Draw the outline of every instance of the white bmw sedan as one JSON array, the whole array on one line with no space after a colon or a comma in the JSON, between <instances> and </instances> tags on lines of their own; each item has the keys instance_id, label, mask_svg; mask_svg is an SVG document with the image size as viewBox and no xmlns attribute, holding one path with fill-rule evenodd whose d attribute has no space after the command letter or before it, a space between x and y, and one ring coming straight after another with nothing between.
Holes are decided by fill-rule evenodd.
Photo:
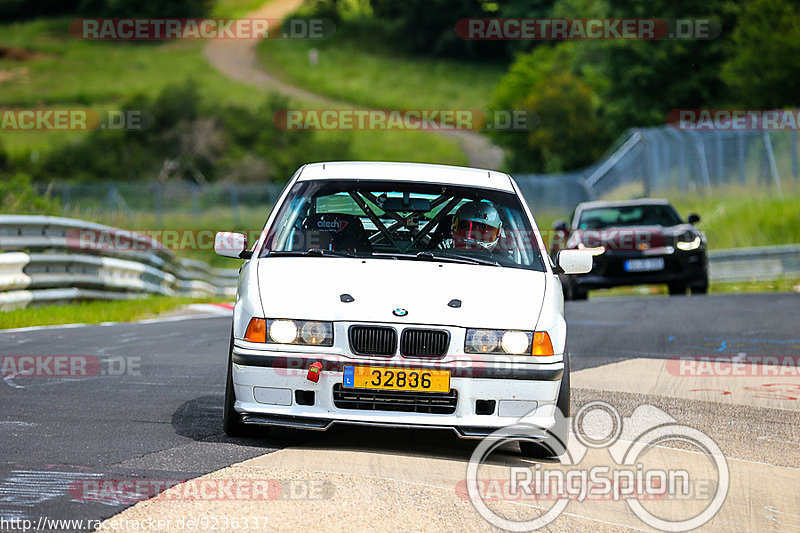
<instances>
[{"instance_id":1,"label":"white bmw sedan","mask_svg":"<svg viewBox=\"0 0 800 533\"><path fill-rule=\"evenodd\" d=\"M495 171L425 164L357 162L307 164L298 170L282 192L257 242L249 246L244 234L217 233L214 249L223 256L244 258L235 305L224 408L224 432L240 437L253 425L325 430L335 424L451 429L464 438L480 438L519 420L542 429L543 440L557 421L556 411L569 416L569 366L560 274L585 273L591 269L591 252L564 249L553 264L548 256L530 210L511 176ZM540 454L541 445L521 441L522 453Z\"/></svg>"}]
</instances>

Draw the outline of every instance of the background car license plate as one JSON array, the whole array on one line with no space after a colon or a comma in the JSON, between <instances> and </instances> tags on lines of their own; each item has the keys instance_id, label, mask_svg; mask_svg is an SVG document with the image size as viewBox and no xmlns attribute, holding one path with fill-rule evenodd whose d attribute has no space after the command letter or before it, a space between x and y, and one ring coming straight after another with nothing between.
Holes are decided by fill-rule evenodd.
<instances>
[{"instance_id":1,"label":"background car license plate","mask_svg":"<svg viewBox=\"0 0 800 533\"><path fill-rule=\"evenodd\" d=\"M409 369L390 367L351 366L347 364L344 368L343 387L390 390L400 390L430 392L450 392L450 372L441 370L415 369Z\"/></svg>"},{"instance_id":2,"label":"background car license plate","mask_svg":"<svg viewBox=\"0 0 800 533\"><path fill-rule=\"evenodd\" d=\"M624 264L624 269L629 272L655 271L664 269L665 265L664 258L658 257L659 258L636 259L627 260Z\"/></svg>"}]
</instances>

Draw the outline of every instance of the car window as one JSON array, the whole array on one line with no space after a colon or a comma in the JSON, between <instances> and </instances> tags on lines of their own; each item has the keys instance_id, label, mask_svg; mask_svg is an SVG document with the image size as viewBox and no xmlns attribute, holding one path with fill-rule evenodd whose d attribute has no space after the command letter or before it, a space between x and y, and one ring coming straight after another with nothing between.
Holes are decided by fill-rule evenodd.
<instances>
[{"instance_id":1,"label":"car window","mask_svg":"<svg viewBox=\"0 0 800 533\"><path fill-rule=\"evenodd\" d=\"M672 206L666 205L638 205L634 206L607 207L588 209L581 211L578 229L601 229L613 227L638 226L674 226L683 223Z\"/></svg>"},{"instance_id":2,"label":"car window","mask_svg":"<svg viewBox=\"0 0 800 533\"><path fill-rule=\"evenodd\" d=\"M261 257L277 253L334 252L338 255L400 259L420 259L416 255L427 251L426 257L438 256L496 263L501 266L545 270L543 260L530 222L517 196L513 193L481 188L406 182L387 182L358 180L342 181L319 180L299 182L294 185L280 208L265 240Z\"/></svg>"}]
</instances>

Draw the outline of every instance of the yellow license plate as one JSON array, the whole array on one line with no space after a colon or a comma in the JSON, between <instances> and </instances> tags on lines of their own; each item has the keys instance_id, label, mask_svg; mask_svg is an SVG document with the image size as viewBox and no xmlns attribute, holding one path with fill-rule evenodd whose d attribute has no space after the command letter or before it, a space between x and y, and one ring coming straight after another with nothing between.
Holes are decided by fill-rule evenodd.
<instances>
[{"instance_id":1,"label":"yellow license plate","mask_svg":"<svg viewBox=\"0 0 800 533\"><path fill-rule=\"evenodd\" d=\"M343 387L358 388L409 391L436 392L450 392L450 371L421 369L409 369L389 367L352 366L347 364L344 368Z\"/></svg>"}]
</instances>

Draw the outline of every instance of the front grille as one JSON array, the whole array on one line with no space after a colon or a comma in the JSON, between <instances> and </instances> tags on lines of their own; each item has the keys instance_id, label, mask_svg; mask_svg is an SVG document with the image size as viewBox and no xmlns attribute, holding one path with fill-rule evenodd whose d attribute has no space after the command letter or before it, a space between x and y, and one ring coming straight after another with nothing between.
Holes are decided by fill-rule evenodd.
<instances>
[{"instance_id":1,"label":"front grille","mask_svg":"<svg viewBox=\"0 0 800 533\"><path fill-rule=\"evenodd\" d=\"M391 356L395 354L397 343L397 333L394 328L386 326L352 326L349 330L349 340L351 349L354 354L365 355Z\"/></svg>"},{"instance_id":2,"label":"front grille","mask_svg":"<svg viewBox=\"0 0 800 533\"><path fill-rule=\"evenodd\" d=\"M401 335L400 348L400 352L403 356L418 357L440 357L445 355L447 351L449 343L449 335L447 331L439 330L415 329L405 329Z\"/></svg>"},{"instance_id":3,"label":"front grille","mask_svg":"<svg viewBox=\"0 0 800 533\"><path fill-rule=\"evenodd\" d=\"M456 410L458 391L452 390L448 393L435 393L407 391L373 390L344 388L341 384L335 384L333 390L334 405L341 409L393 411L440 414L453 414Z\"/></svg>"}]
</instances>

